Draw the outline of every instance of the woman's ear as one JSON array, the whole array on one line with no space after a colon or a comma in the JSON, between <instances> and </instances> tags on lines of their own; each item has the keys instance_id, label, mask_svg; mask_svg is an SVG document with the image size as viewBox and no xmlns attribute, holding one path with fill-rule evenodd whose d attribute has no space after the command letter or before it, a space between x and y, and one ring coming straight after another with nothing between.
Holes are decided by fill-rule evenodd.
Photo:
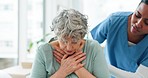
<instances>
[{"instance_id":1,"label":"woman's ear","mask_svg":"<svg viewBox=\"0 0 148 78\"><path fill-rule=\"evenodd\" d=\"M85 43L85 40L81 40L80 45L79 49L78 47L78 53L80 50L81 52L83 48Z\"/></svg>"}]
</instances>

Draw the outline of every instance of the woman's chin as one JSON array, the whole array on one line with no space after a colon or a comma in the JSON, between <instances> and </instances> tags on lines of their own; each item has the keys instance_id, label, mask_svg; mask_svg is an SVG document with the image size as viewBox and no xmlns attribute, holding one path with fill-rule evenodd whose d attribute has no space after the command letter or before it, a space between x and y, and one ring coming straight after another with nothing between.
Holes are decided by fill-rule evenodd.
<instances>
[{"instance_id":1,"label":"woman's chin","mask_svg":"<svg viewBox=\"0 0 148 78\"><path fill-rule=\"evenodd\" d=\"M72 55L76 52L64 52L68 55Z\"/></svg>"}]
</instances>

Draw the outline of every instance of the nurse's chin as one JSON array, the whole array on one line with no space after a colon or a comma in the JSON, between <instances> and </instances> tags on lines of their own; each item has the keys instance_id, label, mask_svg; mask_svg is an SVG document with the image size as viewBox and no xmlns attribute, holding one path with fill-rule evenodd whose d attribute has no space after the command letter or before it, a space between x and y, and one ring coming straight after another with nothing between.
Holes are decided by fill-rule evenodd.
<instances>
[{"instance_id":1,"label":"nurse's chin","mask_svg":"<svg viewBox=\"0 0 148 78\"><path fill-rule=\"evenodd\" d=\"M134 35L138 35L140 32L136 29L133 27L131 29L131 33Z\"/></svg>"}]
</instances>

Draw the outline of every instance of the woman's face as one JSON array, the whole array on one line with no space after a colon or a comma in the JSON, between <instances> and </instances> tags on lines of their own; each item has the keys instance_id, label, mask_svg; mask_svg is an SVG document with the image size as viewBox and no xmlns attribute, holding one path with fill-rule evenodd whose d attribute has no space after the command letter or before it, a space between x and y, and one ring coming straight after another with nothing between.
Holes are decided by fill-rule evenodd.
<instances>
[{"instance_id":1,"label":"woman's face","mask_svg":"<svg viewBox=\"0 0 148 78\"><path fill-rule=\"evenodd\" d=\"M140 35L138 36L142 35L141 36L148 34L148 5L147 5L143 3L141 3L136 10L132 15L131 20L131 28L130 29L131 33L133 33L135 35Z\"/></svg>"},{"instance_id":2,"label":"woman's face","mask_svg":"<svg viewBox=\"0 0 148 78\"><path fill-rule=\"evenodd\" d=\"M77 41L73 39L70 37L66 37L64 41L60 39L57 41L59 41L59 45L60 47L66 54L71 55L75 53L76 51L77 53L80 47L83 43L83 39L81 39Z\"/></svg>"}]
</instances>

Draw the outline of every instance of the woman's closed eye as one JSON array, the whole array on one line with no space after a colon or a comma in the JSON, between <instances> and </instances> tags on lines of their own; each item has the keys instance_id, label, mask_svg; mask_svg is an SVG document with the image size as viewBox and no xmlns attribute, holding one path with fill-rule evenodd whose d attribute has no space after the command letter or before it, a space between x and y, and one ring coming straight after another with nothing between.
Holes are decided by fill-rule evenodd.
<instances>
[{"instance_id":1,"label":"woman's closed eye","mask_svg":"<svg viewBox=\"0 0 148 78\"><path fill-rule=\"evenodd\" d=\"M141 18L141 15L137 12L136 11L135 15L137 18Z\"/></svg>"},{"instance_id":2,"label":"woman's closed eye","mask_svg":"<svg viewBox=\"0 0 148 78\"><path fill-rule=\"evenodd\" d=\"M145 19L144 21L145 25L147 25L148 27L148 19Z\"/></svg>"},{"instance_id":3,"label":"woman's closed eye","mask_svg":"<svg viewBox=\"0 0 148 78\"><path fill-rule=\"evenodd\" d=\"M77 44L77 42L72 42L72 44Z\"/></svg>"}]
</instances>

